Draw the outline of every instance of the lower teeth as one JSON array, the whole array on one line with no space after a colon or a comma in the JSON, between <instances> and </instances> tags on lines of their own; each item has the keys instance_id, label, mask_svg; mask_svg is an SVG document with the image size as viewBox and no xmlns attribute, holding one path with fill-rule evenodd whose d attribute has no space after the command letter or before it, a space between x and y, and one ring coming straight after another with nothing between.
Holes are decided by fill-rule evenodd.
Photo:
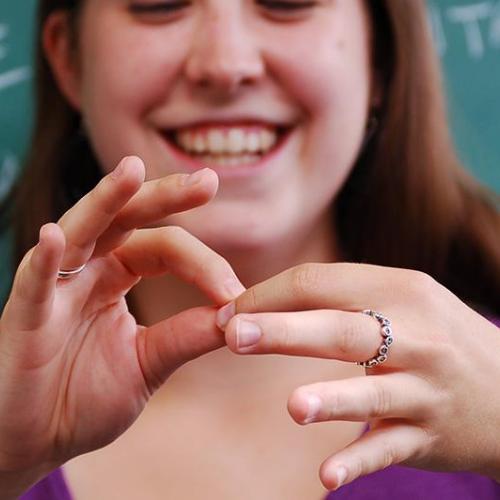
<instances>
[{"instance_id":1,"label":"lower teeth","mask_svg":"<svg viewBox=\"0 0 500 500\"><path fill-rule=\"evenodd\" d=\"M212 164L222 166L234 166L239 165L250 164L258 162L262 157L262 155L256 154L247 154L245 155L197 155L193 157L207 164Z\"/></svg>"}]
</instances>

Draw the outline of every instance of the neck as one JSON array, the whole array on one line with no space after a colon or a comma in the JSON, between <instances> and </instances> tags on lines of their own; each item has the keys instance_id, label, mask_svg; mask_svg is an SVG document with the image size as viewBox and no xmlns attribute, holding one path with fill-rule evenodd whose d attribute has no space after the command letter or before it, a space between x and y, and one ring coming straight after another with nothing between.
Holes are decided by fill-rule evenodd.
<instances>
[{"instance_id":1,"label":"neck","mask_svg":"<svg viewBox=\"0 0 500 500\"><path fill-rule=\"evenodd\" d=\"M322 221L318 221L315 226L300 234L296 233L270 245L262 248L255 248L247 250L224 250L220 252L229 262L244 285L250 287L296 265L308 262L332 262L340 260L340 253L334 236L333 225L329 216Z\"/></svg>"},{"instance_id":2,"label":"neck","mask_svg":"<svg viewBox=\"0 0 500 500\"><path fill-rule=\"evenodd\" d=\"M323 221L317 223L311 231L304 232L299 236L295 234L267 247L247 249L216 249L232 266L242 283L248 288L298 264L309 262L334 262L340 260L340 253L334 236L333 225L329 217L325 217ZM150 325L188 308L204 305L208 305L208 301L196 288L173 277L168 275L160 277L144 279L137 285L131 293L132 300L137 318L144 325Z\"/></svg>"},{"instance_id":3,"label":"neck","mask_svg":"<svg viewBox=\"0 0 500 500\"><path fill-rule=\"evenodd\" d=\"M303 382L305 377L311 380L318 380L338 374L338 378L356 375L357 371L350 366L312 358L277 356L236 356L225 347L203 356L194 363L188 363L174 373L155 399L161 403L175 394L188 394L203 398L207 385L211 387L210 398L217 398L222 405L234 403L234 398L244 390L246 397L255 392L261 393L263 385L271 393L279 388L289 390ZM234 252L217 249L231 264L245 286L249 287L293 266L308 262L334 262L339 260L340 254L337 250L331 221L325 219L324 223L315 225L314 231L290 238L286 241L275 242L272 248ZM207 300L197 289L170 276L143 280L134 288L132 298L137 319L144 325L150 325L189 308L208 304Z\"/></svg>"}]
</instances>

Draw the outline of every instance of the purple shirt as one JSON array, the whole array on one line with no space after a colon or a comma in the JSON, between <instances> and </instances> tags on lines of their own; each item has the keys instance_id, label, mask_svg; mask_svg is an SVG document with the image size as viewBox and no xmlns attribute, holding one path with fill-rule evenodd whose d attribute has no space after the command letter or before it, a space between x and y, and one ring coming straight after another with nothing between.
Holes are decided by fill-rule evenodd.
<instances>
[{"instance_id":1,"label":"purple shirt","mask_svg":"<svg viewBox=\"0 0 500 500\"><path fill-rule=\"evenodd\" d=\"M360 478L334 492L330 492L324 500L399 500L404 499L421 500L500 500L500 485L489 478L470 473L448 473L423 471L399 466L391 466L383 470ZM73 500L63 477L61 469L57 469L20 498L20 500Z\"/></svg>"},{"instance_id":2,"label":"purple shirt","mask_svg":"<svg viewBox=\"0 0 500 500\"><path fill-rule=\"evenodd\" d=\"M360 478L342 487L337 491L328 493L324 500L380 500L393 499L398 500L407 498L413 500L500 500L500 484L488 478L476 474L461 472L450 473L425 471L396 465ZM57 469L22 496L18 500L72 500L72 498L61 469ZM500 319L490 319L500 327Z\"/></svg>"}]
</instances>

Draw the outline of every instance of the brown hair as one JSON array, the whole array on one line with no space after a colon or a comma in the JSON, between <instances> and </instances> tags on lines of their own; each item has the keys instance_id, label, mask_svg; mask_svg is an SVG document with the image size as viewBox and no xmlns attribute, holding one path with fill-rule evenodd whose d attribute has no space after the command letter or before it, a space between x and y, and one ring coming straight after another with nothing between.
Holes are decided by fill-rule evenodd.
<instances>
[{"instance_id":1,"label":"brown hair","mask_svg":"<svg viewBox=\"0 0 500 500\"><path fill-rule=\"evenodd\" d=\"M464 300L487 313L500 315L500 215L498 209L499 197L481 185L463 169L458 160L449 133L438 58L435 53L427 20L425 1L367 0L374 21L375 33L374 63L385 83L385 101L378 111L379 129L362 153L334 204L333 214L345 256L353 261L420 270L429 274ZM55 220L98 181L101 171L90 146L79 130L80 118L61 95L38 42L36 64L36 111L33 137L25 169L12 196L15 218L13 222L16 236L15 259L16 265L27 250L36 243L39 227L48 221ZM75 21L82 0L40 0L38 16L38 41L47 16L56 9L69 9Z\"/></svg>"}]
</instances>

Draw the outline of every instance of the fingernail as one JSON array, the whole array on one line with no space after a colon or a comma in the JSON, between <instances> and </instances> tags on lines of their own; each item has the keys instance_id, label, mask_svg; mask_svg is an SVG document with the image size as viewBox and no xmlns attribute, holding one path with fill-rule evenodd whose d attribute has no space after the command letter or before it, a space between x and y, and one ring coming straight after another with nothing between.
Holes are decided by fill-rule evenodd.
<instances>
[{"instance_id":1,"label":"fingernail","mask_svg":"<svg viewBox=\"0 0 500 500\"><path fill-rule=\"evenodd\" d=\"M242 294L245 290L244 286L236 279L231 279L233 278L226 280L225 285L226 289L233 298L235 298Z\"/></svg>"},{"instance_id":2,"label":"fingernail","mask_svg":"<svg viewBox=\"0 0 500 500\"><path fill-rule=\"evenodd\" d=\"M336 474L337 478L337 484L336 489L337 489L342 486L347 477L347 471L345 467L339 467L337 470Z\"/></svg>"},{"instance_id":3,"label":"fingernail","mask_svg":"<svg viewBox=\"0 0 500 500\"><path fill-rule=\"evenodd\" d=\"M243 320L239 319L236 326L237 344L238 349L250 347L256 344L262 336L262 332L260 328L256 323Z\"/></svg>"},{"instance_id":4,"label":"fingernail","mask_svg":"<svg viewBox=\"0 0 500 500\"><path fill-rule=\"evenodd\" d=\"M230 302L218 310L216 317L216 323L218 327L223 331L230 320L235 314L235 302Z\"/></svg>"},{"instance_id":5,"label":"fingernail","mask_svg":"<svg viewBox=\"0 0 500 500\"><path fill-rule=\"evenodd\" d=\"M314 394L310 394L308 397L308 409L306 417L304 420L305 424L315 421L322 406L322 401L318 396Z\"/></svg>"},{"instance_id":6,"label":"fingernail","mask_svg":"<svg viewBox=\"0 0 500 500\"><path fill-rule=\"evenodd\" d=\"M200 182L204 176L207 169L205 168L200 170L199 170L190 175L186 177L184 181L184 185L188 186L192 186Z\"/></svg>"}]
</instances>

